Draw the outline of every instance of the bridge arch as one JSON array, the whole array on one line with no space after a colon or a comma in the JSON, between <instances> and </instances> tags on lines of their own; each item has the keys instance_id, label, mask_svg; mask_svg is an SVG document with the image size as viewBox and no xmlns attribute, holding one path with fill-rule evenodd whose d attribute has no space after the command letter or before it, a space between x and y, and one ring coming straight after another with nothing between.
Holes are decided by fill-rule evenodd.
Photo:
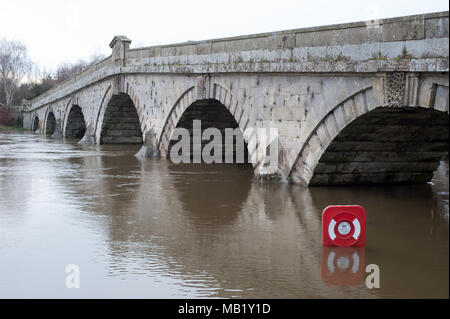
<instances>
[{"instance_id":1,"label":"bridge arch","mask_svg":"<svg viewBox=\"0 0 450 319\"><path fill-rule=\"evenodd\" d=\"M67 138L81 139L84 135L86 131L86 124L84 116L82 109L79 105L75 104L69 104L70 109L66 110L66 114L64 123L63 136Z\"/></svg>"},{"instance_id":2,"label":"bridge arch","mask_svg":"<svg viewBox=\"0 0 450 319\"><path fill-rule=\"evenodd\" d=\"M144 119L141 113L139 115L135 104L130 95L125 93L119 93L117 94L112 94L101 115L100 130L98 133L99 139L99 144L142 144L144 133L142 127L144 124Z\"/></svg>"},{"instance_id":3,"label":"bridge arch","mask_svg":"<svg viewBox=\"0 0 450 319\"><path fill-rule=\"evenodd\" d=\"M174 131L177 127L181 127L192 130L192 121L197 119L202 121L202 131L209 127L215 127L222 131L222 137L224 137L224 128L238 129L239 138L242 138L245 144L245 161L247 164L250 151L248 144L248 138L244 133L248 123L248 114L240 105L230 90L216 83L212 83L212 90L207 90L211 93L201 98L194 97L195 90L195 86L190 87L180 96L168 114L164 125L158 140L158 148L162 156L169 157L170 148L174 143L172 139ZM203 140L201 148L203 148L203 142L209 143ZM222 154L226 154L223 149Z\"/></svg>"},{"instance_id":4,"label":"bridge arch","mask_svg":"<svg viewBox=\"0 0 450 319\"><path fill-rule=\"evenodd\" d=\"M37 114L34 114L33 116L31 128L33 133L34 133L39 130L40 126L39 125L40 123L39 118Z\"/></svg>"},{"instance_id":5,"label":"bridge arch","mask_svg":"<svg viewBox=\"0 0 450 319\"><path fill-rule=\"evenodd\" d=\"M125 92L120 92L115 91L113 85L109 85L104 92L98 112L94 120L95 125L94 128L94 136L97 143L99 144L103 143L102 140L102 134L105 116L109 106L120 98L120 96L124 98L128 96L127 104L132 104L138 116L139 125L141 132L141 136L142 140L139 143L143 142L145 138L145 134L147 130L146 118L144 110L138 98L133 89L129 83L127 83Z\"/></svg>"},{"instance_id":6,"label":"bridge arch","mask_svg":"<svg viewBox=\"0 0 450 319\"><path fill-rule=\"evenodd\" d=\"M55 115L52 109L48 109L46 114L45 119L44 126L45 124L44 130L44 134L48 135L52 135L55 132L57 124Z\"/></svg>"},{"instance_id":7,"label":"bridge arch","mask_svg":"<svg viewBox=\"0 0 450 319\"><path fill-rule=\"evenodd\" d=\"M375 105L368 105L367 95L374 93L372 87L368 87L346 99L332 108L314 128L305 141L289 174L291 181L306 185L326 185L392 183L424 183L430 180L442 157L448 154L449 132L448 102L443 106L438 106L430 99L429 105L409 107L386 107ZM448 101L448 88L443 88L447 90Z\"/></svg>"}]
</instances>

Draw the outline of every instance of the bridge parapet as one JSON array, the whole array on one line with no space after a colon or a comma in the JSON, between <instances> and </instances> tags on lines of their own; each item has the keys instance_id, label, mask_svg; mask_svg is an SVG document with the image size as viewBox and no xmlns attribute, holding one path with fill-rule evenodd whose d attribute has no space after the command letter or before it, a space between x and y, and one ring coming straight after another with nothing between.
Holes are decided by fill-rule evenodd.
<instances>
[{"instance_id":1,"label":"bridge parapet","mask_svg":"<svg viewBox=\"0 0 450 319\"><path fill-rule=\"evenodd\" d=\"M150 72L182 72L203 73L226 72L378 72L392 71L443 72L448 71L448 12L379 20L291 30L220 39L134 49L129 50L126 66L146 67Z\"/></svg>"},{"instance_id":2,"label":"bridge parapet","mask_svg":"<svg viewBox=\"0 0 450 319\"><path fill-rule=\"evenodd\" d=\"M122 36L115 37L111 43L113 51L112 55L36 98L32 102L32 109L38 108L50 102L61 98L96 82L117 74L138 73L194 74L211 73L369 73L398 71L409 72L448 72L449 68L448 52L449 42L449 19L448 12L419 15L379 20L299 29L203 41L190 41L185 43L129 49L130 40Z\"/></svg>"}]
</instances>

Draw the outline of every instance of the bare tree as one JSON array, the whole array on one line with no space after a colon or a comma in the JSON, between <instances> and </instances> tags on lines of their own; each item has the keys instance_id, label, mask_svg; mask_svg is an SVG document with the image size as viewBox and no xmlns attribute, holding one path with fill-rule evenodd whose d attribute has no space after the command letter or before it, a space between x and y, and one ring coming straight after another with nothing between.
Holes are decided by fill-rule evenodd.
<instances>
[{"instance_id":1,"label":"bare tree","mask_svg":"<svg viewBox=\"0 0 450 319\"><path fill-rule=\"evenodd\" d=\"M86 68L86 62L81 60L78 62L73 64L65 62L60 64L57 69L55 76L58 82L62 82L70 78L79 73L84 69Z\"/></svg>"},{"instance_id":2,"label":"bare tree","mask_svg":"<svg viewBox=\"0 0 450 319\"><path fill-rule=\"evenodd\" d=\"M11 106L15 93L20 83L25 75L31 68L31 63L28 57L25 45L18 41L9 41L5 39L0 39L0 82L3 86L7 106Z\"/></svg>"},{"instance_id":3,"label":"bare tree","mask_svg":"<svg viewBox=\"0 0 450 319\"><path fill-rule=\"evenodd\" d=\"M93 55L87 60L78 60L78 62L72 63L64 62L59 65L56 71L55 78L58 83L65 81L65 80L74 76L78 74L84 70L104 59L104 55Z\"/></svg>"}]
</instances>

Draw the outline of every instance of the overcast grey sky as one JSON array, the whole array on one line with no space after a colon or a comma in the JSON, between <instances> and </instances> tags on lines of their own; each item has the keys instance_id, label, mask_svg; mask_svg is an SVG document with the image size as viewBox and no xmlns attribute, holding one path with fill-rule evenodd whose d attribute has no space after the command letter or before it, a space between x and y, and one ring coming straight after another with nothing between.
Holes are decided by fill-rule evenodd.
<instances>
[{"instance_id":1,"label":"overcast grey sky","mask_svg":"<svg viewBox=\"0 0 450 319\"><path fill-rule=\"evenodd\" d=\"M52 71L60 62L71 62L97 54L110 55L108 44L115 34L125 35L132 39L132 47L137 47L232 36L297 28L399 16L448 10L448 0L340 0L336 1L314 0L220 0L149 1L129 0L78 0L74 1L60 0L1 0L0 11L0 38L20 40L27 45L31 59L43 70Z\"/></svg>"}]
</instances>

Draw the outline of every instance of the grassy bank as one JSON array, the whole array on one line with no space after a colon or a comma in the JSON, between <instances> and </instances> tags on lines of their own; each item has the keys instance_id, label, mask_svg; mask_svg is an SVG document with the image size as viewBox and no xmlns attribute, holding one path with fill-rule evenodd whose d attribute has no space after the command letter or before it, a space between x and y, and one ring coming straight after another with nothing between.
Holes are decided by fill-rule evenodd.
<instances>
[{"instance_id":1,"label":"grassy bank","mask_svg":"<svg viewBox=\"0 0 450 319\"><path fill-rule=\"evenodd\" d=\"M0 125L0 132L21 132L28 131L28 129L19 127L12 126L8 126Z\"/></svg>"}]
</instances>

